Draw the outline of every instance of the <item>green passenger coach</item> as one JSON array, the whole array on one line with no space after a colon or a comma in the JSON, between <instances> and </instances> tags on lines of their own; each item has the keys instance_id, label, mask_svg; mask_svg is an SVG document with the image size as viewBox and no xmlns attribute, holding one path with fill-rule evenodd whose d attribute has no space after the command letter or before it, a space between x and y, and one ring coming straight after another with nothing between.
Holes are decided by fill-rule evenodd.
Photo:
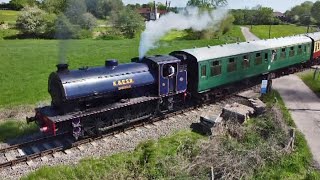
<instances>
[{"instance_id":1,"label":"green passenger coach","mask_svg":"<svg viewBox=\"0 0 320 180\"><path fill-rule=\"evenodd\" d=\"M311 39L305 36L292 36L294 37L279 38L277 39L263 40L215 46L210 46L203 48L186 49L181 51L174 52L171 54L176 54L183 55L193 62L191 69L189 78L193 79L196 84L188 85L190 89L193 89L199 93L205 92L211 89L249 78L272 72L283 68L292 66L300 63L307 62L312 57L311 49L312 43Z\"/></svg>"}]
</instances>

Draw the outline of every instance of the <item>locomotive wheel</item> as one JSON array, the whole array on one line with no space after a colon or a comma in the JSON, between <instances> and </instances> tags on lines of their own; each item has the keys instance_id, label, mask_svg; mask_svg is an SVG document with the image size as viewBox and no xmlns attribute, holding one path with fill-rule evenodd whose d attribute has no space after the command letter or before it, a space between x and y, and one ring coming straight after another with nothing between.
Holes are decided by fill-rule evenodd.
<instances>
[{"instance_id":1,"label":"locomotive wheel","mask_svg":"<svg viewBox=\"0 0 320 180\"><path fill-rule=\"evenodd\" d=\"M97 135L101 135L102 131L100 129L104 127L104 124L102 120L101 119L97 119L95 122L95 132Z\"/></svg>"}]
</instances>

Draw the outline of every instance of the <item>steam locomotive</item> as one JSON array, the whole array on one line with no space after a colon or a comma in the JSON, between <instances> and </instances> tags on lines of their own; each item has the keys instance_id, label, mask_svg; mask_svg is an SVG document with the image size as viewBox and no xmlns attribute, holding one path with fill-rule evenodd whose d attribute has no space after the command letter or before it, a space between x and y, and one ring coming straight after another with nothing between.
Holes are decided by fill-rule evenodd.
<instances>
[{"instance_id":1,"label":"steam locomotive","mask_svg":"<svg viewBox=\"0 0 320 180\"><path fill-rule=\"evenodd\" d=\"M118 64L117 60L107 60L103 66L97 67L84 67L77 70L69 70L68 64L57 64L57 71L49 75L48 90L52 99L50 106L36 108L35 117L27 118L28 122L36 122L42 132L53 135L62 132L70 132L77 139L82 136L99 134L117 127L129 125L134 122L147 120L152 118L175 110L191 103L201 103L213 100L218 97L258 83L263 79L272 79L287 74L293 73L318 62L320 55L320 33L310 34L274 39L256 41L189 49L173 52L168 55L160 55L145 57L141 60L133 59L131 63L123 64Z\"/></svg>"}]
</instances>

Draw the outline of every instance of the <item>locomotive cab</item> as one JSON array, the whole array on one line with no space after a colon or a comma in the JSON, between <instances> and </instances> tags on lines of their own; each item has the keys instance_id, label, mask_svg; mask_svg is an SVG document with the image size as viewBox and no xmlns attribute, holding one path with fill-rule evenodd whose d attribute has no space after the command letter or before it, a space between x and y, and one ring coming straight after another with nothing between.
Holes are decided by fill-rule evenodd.
<instances>
[{"instance_id":1,"label":"locomotive cab","mask_svg":"<svg viewBox=\"0 0 320 180\"><path fill-rule=\"evenodd\" d=\"M158 90L158 96L162 97L174 95L179 94L186 92L187 88L187 64L183 61L173 56L166 56L162 55L160 56L155 56L149 57L144 59L144 62L150 65L156 69L156 75Z\"/></svg>"}]
</instances>

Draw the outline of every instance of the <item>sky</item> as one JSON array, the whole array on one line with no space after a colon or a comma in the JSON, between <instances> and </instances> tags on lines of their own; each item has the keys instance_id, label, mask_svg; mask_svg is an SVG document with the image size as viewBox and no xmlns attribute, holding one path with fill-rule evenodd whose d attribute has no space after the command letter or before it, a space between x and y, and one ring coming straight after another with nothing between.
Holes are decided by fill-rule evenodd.
<instances>
[{"instance_id":1,"label":"sky","mask_svg":"<svg viewBox=\"0 0 320 180\"><path fill-rule=\"evenodd\" d=\"M307 0L228 0L228 4L229 4L228 8L235 9L240 9L248 7L249 8L253 7L260 4L266 7L270 7L274 9L276 11L285 12L285 11L290 9L296 5L300 4ZM186 4L188 0L171 0L171 2L172 6L185 7ZM140 3L147 3L153 0L124 0L122 1L126 4L131 3L131 4ZM157 2L161 2L165 3L167 1L165 0L156 0ZM7 2L10 0L0 0L0 2ZM317 0L310 0L314 2Z\"/></svg>"}]
</instances>

